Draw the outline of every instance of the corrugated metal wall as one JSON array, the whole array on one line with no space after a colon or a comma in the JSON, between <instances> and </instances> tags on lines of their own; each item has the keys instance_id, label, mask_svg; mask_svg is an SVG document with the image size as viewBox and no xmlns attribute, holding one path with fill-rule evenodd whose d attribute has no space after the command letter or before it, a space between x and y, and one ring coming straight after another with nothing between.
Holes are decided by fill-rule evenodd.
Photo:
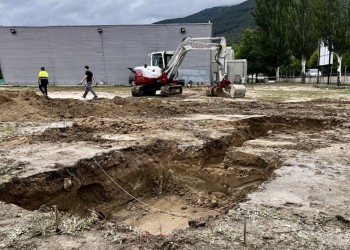
<instances>
[{"instance_id":1,"label":"corrugated metal wall","mask_svg":"<svg viewBox=\"0 0 350 250\"><path fill-rule=\"evenodd\" d=\"M79 83L84 73L84 66L89 65L97 80L110 85L117 84L128 84L128 77L131 72L126 68L148 64L150 59L147 55L153 51L175 50L185 36L198 37L210 37L212 33L212 24L168 24L166 25L141 25L73 26L33 27L8 27L0 26L0 65L6 84L28 85L37 83L37 75L41 66L45 66L50 75L50 82L59 85L73 85ZM190 51L181 68L187 72L201 72L201 79L205 82L210 82L210 51ZM16 29L16 34L11 34L10 28ZM180 28L185 28L187 33L181 33ZM102 29L102 33L97 32L98 27ZM203 70L208 73L203 75Z\"/></svg>"}]
</instances>

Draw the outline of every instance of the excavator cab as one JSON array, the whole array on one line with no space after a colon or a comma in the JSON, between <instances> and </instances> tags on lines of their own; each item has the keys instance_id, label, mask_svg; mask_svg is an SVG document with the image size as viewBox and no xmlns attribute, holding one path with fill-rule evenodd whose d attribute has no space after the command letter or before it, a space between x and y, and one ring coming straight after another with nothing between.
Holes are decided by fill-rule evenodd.
<instances>
[{"instance_id":1,"label":"excavator cab","mask_svg":"<svg viewBox=\"0 0 350 250\"><path fill-rule=\"evenodd\" d=\"M157 66L162 69L164 69L170 60L174 53L173 51L162 51L158 52L154 52L150 54L151 58L151 65L153 66Z\"/></svg>"},{"instance_id":2,"label":"excavator cab","mask_svg":"<svg viewBox=\"0 0 350 250\"><path fill-rule=\"evenodd\" d=\"M151 66L157 66L161 68L162 69L164 68L163 55L161 52L155 52L151 54Z\"/></svg>"}]
</instances>

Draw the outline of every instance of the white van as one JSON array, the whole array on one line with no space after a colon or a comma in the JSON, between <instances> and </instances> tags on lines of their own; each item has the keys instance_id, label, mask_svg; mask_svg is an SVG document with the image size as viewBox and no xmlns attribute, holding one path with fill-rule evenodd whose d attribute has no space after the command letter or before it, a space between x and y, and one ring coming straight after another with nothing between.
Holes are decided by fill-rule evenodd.
<instances>
[{"instance_id":1,"label":"white van","mask_svg":"<svg viewBox=\"0 0 350 250\"><path fill-rule=\"evenodd\" d=\"M317 77L317 75L320 76L322 76L322 72L317 69L308 69L306 75L309 77Z\"/></svg>"}]
</instances>

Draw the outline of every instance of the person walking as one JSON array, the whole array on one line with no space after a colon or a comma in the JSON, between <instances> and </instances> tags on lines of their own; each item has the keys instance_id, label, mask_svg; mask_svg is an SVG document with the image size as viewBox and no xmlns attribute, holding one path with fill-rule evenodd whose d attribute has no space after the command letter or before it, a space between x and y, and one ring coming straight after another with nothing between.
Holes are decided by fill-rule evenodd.
<instances>
[{"instance_id":1,"label":"person walking","mask_svg":"<svg viewBox=\"0 0 350 250\"><path fill-rule=\"evenodd\" d=\"M41 69L38 75L38 83L39 89L43 95L47 96L48 94L47 90L47 86L49 82L48 77L49 79L49 75L48 73L45 69L45 67L41 67Z\"/></svg>"},{"instance_id":2,"label":"person walking","mask_svg":"<svg viewBox=\"0 0 350 250\"><path fill-rule=\"evenodd\" d=\"M87 65L83 68L85 68L85 74L83 78L80 83L81 85L86 79L86 83L87 83L85 91L82 97L85 98L89 92L89 91L94 95L94 99L97 99L98 97L94 91L92 86L93 82L96 82L96 80L93 74L89 69L89 66Z\"/></svg>"}]
</instances>

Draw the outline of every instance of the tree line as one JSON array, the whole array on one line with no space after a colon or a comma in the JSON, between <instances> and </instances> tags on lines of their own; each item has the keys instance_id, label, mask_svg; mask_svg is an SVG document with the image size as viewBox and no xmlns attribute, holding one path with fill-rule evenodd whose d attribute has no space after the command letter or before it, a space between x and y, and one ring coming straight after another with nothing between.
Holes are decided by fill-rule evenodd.
<instances>
[{"instance_id":1,"label":"tree line","mask_svg":"<svg viewBox=\"0 0 350 250\"><path fill-rule=\"evenodd\" d=\"M278 82L280 74L280 69L300 65L303 82L305 82L306 65L308 61L311 63L315 63L319 41L321 41L336 55L338 68L337 69L339 83L341 76L341 70L344 56L350 63L350 0L255 0L256 6L252 13L256 23L256 28L245 30L242 40L236 51L236 57L247 59L249 63L248 67L249 73L270 73L274 71Z\"/></svg>"}]
</instances>

